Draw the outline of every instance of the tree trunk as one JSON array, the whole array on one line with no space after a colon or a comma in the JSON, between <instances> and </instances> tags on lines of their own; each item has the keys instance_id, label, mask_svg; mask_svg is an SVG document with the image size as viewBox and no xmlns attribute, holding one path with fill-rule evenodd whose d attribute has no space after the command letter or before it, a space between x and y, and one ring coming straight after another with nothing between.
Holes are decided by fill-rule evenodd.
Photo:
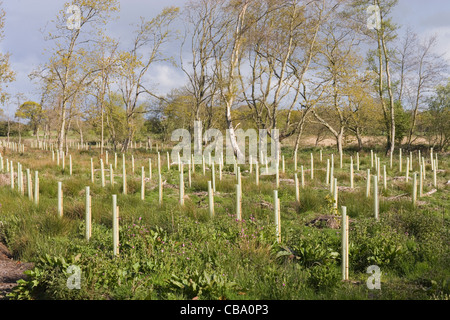
<instances>
[{"instance_id":1,"label":"tree trunk","mask_svg":"<svg viewBox=\"0 0 450 320\"><path fill-rule=\"evenodd\" d=\"M7 137L7 141L9 144L10 140L10 120L8 117L8 124Z\"/></svg>"},{"instance_id":2,"label":"tree trunk","mask_svg":"<svg viewBox=\"0 0 450 320\"><path fill-rule=\"evenodd\" d=\"M361 151L363 147L363 144L360 130L357 126L356 131L356 136L358 143L358 151Z\"/></svg>"},{"instance_id":3,"label":"tree trunk","mask_svg":"<svg viewBox=\"0 0 450 320\"><path fill-rule=\"evenodd\" d=\"M340 156L340 160L342 158L343 154L343 139L344 131L342 127L339 133L336 137L337 146L338 152Z\"/></svg>"},{"instance_id":4,"label":"tree trunk","mask_svg":"<svg viewBox=\"0 0 450 320\"><path fill-rule=\"evenodd\" d=\"M62 104L61 111L61 115L60 116L61 118L60 122L60 126L57 141L58 146L57 146L60 153L62 153L63 152L65 132L66 120L66 102L63 102Z\"/></svg>"}]
</instances>

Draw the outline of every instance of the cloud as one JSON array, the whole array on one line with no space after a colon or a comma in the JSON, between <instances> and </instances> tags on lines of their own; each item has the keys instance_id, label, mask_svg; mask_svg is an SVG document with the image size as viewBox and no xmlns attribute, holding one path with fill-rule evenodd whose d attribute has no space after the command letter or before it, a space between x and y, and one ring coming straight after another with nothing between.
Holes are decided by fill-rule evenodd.
<instances>
[{"instance_id":1,"label":"cloud","mask_svg":"<svg viewBox=\"0 0 450 320\"><path fill-rule=\"evenodd\" d=\"M168 94L172 89L179 88L186 84L186 79L183 73L178 69L169 65L163 64L155 64L147 73L146 81L150 86L152 88L157 87L157 94L162 95Z\"/></svg>"}]
</instances>

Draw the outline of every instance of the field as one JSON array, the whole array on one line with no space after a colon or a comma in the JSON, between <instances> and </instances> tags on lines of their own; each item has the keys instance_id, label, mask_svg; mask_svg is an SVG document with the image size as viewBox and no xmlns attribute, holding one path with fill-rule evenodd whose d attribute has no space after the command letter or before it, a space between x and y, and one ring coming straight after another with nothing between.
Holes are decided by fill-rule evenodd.
<instances>
[{"instance_id":1,"label":"field","mask_svg":"<svg viewBox=\"0 0 450 320\"><path fill-rule=\"evenodd\" d=\"M109 158L102 157L105 167L105 187L101 186L100 149L78 150L75 145L69 149L73 164L71 176L69 170L69 154L65 159L65 168L50 150L41 150L25 145L25 152L13 151L11 146L2 148L4 167L0 177L0 239L12 254L14 260L31 263L32 267L14 289L9 291L5 299L147 299L156 300L189 299L228 300L369 299L392 300L415 299L448 299L450 294L449 212L450 208L450 162L448 154L433 153L438 156L435 187L429 149L420 150L425 162L425 177L421 194L417 186L417 200L413 203L413 173L419 173L418 149L412 152L413 167L406 182L406 167L410 152L403 149L402 172L399 167L399 150L394 154L392 167L381 149L372 152L380 158L380 169L386 166L386 190L381 169L379 184L379 219L375 219L373 183L366 197L367 169L376 172L371 160L371 150L359 152L359 171L356 166L356 151L344 152L341 169L339 156L333 148L303 148L297 155L297 172L295 166L293 148L283 146L284 172L280 161L278 188L275 175L261 175L256 185L255 165L241 165L241 220L236 213L236 178L234 165L224 164L220 180L219 167L215 164L214 216L210 212L208 189L212 167L207 164L204 175L202 165L197 165L188 183L188 165L184 165L184 203L180 204L179 190L180 172L175 158L168 169L165 153L171 149L160 149L163 192L161 205L159 199L157 159L156 148L133 148L126 154L127 190L123 195L122 154L117 152L117 168L114 162L114 151L109 150ZM342 230L341 219L343 206L347 208L349 220L348 239L348 280L342 281ZM10 174L6 168L6 159L13 162L17 177L17 162L23 166L24 192L19 191L17 179L12 190ZM36 170L39 175L39 204L28 197L25 169L30 169L33 188ZM334 156L334 174L338 187L337 210L327 179L327 160ZM118 252L114 255L112 195L116 195L119 209ZM379 289L368 289L369 266L378 266L381 272ZM86 239L86 186L90 186L92 227ZM274 190L278 191L281 232L278 238L274 214ZM141 167L145 172L145 196L141 199ZM62 182L62 212L58 208L58 182ZM350 185L350 162L354 163L354 187ZM114 185L110 185L109 164L114 167ZM297 202L295 176L296 172L299 180L299 198ZM311 153L314 159L314 174L311 178ZM91 157L94 165L94 183L91 179ZM149 178L149 159L152 159L152 176ZM301 166L304 170L302 186Z\"/></svg>"}]
</instances>

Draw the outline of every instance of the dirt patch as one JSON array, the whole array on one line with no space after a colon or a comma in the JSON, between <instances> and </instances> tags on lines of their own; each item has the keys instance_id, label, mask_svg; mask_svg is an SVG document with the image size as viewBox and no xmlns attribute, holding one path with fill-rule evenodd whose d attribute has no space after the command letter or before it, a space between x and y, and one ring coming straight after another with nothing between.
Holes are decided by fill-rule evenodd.
<instances>
[{"instance_id":1,"label":"dirt patch","mask_svg":"<svg viewBox=\"0 0 450 320\"><path fill-rule=\"evenodd\" d=\"M305 224L308 226L312 226L321 229L325 228L336 229L340 229L340 223L341 217L339 216L326 215L322 215ZM351 220L348 221L351 222Z\"/></svg>"},{"instance_id":2,"label":"dirt patch","mask_svg":"<svg viewBox=\"0 0 450 320\"><path fill-rule=\"evenodd\" d=\"M17 286L17 281L25 278L24 271L28 270L33 268L33 264L29 263L23 263L19 261L14 261L11 254L7 248L0 242L0 300L5 299L6 295L11 292L13 288Z\"/></svg>"}]
</instances>

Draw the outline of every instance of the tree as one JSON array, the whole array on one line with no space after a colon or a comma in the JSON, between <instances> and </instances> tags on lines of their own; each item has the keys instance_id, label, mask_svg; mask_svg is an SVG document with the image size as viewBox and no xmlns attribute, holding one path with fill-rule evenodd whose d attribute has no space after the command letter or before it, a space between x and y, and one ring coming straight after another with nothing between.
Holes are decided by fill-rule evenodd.
<instances>
[{"instance_id":1,"label":"tree","mask_svg":"<svg viewBox=\"0 0 450 320\"><path fill-rule=\"evenodd\" d=\"M95 64L100 71L97 78L94 82L96 103L98 112L100 112L101 124L100 154L103 155L104 143L104 124L105 96L109 87L110 78L112 77L112 73L117 70L117 61L116 52L118 48L118 43L112 39L106 36L105 36L99 41L97 55L94 56Z\"/></svg>"},{"instance_id":2,"label":"tree","mask_svg":"<svg viewBox=\"0 0 450 320\"><path fill-rule=\"evenodd\" d=\"M187 42L191 54L188 65L184 62L183 53L180 54L181 68L186 75L188 80L188 84L186 89L193 98L190 107L193 111L193 120L199 122L204 123L205 130L211 128L214 122L214 118L213 107L217 93L218 87L213 75L214 65L214 59L215 41L225 35L223 31L224 25L218 28L218 23L222 13L221 6L224 2L213 0L199 0L197 1L190 1L186 6L185 12L186 26L186 33L181 48L182 50ZM197 134L194 142L195 146L195 150L201 150L202 142L202 135Z\"/></svg>"},{"instance_id":3,"label":"tree","mask_svg":"<svg viewBox=\"0 0 450 320\"><path fill-rule=\"evenodd\" d=\"M179 9L175 7L170 7L165 9L153 19L148 22L142 17L134 39L132 50L128 51L119 52L117 63L118 67L117 75L120 93L125 107L127 128L127 136L124 140L122 146L122 152L126 151L136 132L136 128L135 124L136 116L142 112L141 106L142 102L140 99L143 94L158 99L163 99L154 92L146 89L145 77L150 67L155 63L166 60L162 53L162 46L169 40L172 35L170 28L172 23L178 15Z\"/></svg>"},{"instance_id":4,"label":"tree","mask_svg":"<svg viewBox=\"0 0 450 320\"><path fill-rule=\"evenodd\" d=\"M54 53L49 62L39 71L34 73L32 77L38 77L52 84L53 90L57 90L60 97L60 101L58 107L58 136L57 140L59 152L63 151L64 143L70 122L67 117L68 113L73 115L75 112L68 112L68 106L85 87L94 80L93 75L99 71L88 64L88 44L95 37L91 34L98 31L98 27L105 24L111 13L118 10L118 0L73 0L72 2L68 2L60 12L56 19L56 32L48 34L47 38L55 43ZM67 9L71 6L77 6L80 12L80 21L79 28L68 29L67 24Z\"/></svg>"},{"instance_id":5,"label":"tree","mask_svg":"<svg viewBox=\"0 0 450 320\"><path fill-rule=\"evenodd\" d=\"M415 131L420 109L426 109L426 97L430 94L437 84L443 80L443 75L448 69L448 64L441 56L434 53L437 43L435 36L420 40L414 33L408 31L403 41L403 50L400 52L401 56L401 84L399 96L399 100L401 104L410 106L411 112L409 128L407 135L407 143L410 148L413 141L413 135Z\"/></svg>"},{"instance_id":6,"label":"tree","mask_svg":"<svg viewBox=\"0 0 450 320\"><path fill-rule=\"evenodd\" d=\"M394 152L396 139L395 110L394 84L392 70L392 62L395 58L395 51L390 49L393 41L398 37L396 33L397 27L392 21L390 14L398 2L398 0L371 0L369 3L365 0L351 0L350 4L352 9L348 11L350 16L357 12L357 22L354 26L360 33L366 35L367 39L372 43L376 43L376 49L369 52L368 59L371 70L377 75L377 80L374 85L378 93L378 100L382 107L387 140L386 149L386 154L388 155ZM368 28L368 20L367 11L370 5L374 6L375 10L375 15L379 20L372 30Z\"/></svg>"},{"instance_id":7,"label":"tree","mask_svg":"<svg viewBox=\"0 0 450 320\"><path fill-rule=\"evenodd\" d=\"M337 149L342 160L344 137L345 132L348 128L348 124L351 113L350 105L353 94L358 94L353 91L353 87L362 87L365 81L364 76L361 71L363 60L357 53L355 49L359 43L358 35L350 28L347 27L345 19L342 19L340 13L336 12L330 22L326 23L322 31L324 41L320 49L320 63L322 67L317 76L327 83L325 87L325 97L320 104L321 114L316 110L312 110L314 117L333 134L336 140Z\"/></svg>"},{"instance_id":8,"label":"tree","mask_svg":"<svg viewBox=\"0 0 450 320\"><path fill-rule=\"evenodd\" d=\"M428 99L428 110L425 112L426 126L427 133L431 141L433 147L435 147L440 150L446 150L450 145L450 79L445 86L441 85L437 87L433 96Z\"/></svg>"},{"instance_id":9,"label":"tree","mask_svg":"<svg viewBox=\"0 0 450 320\"><path fill-rule=\"evenodd\" d=\"M253 117L256 127L267 131L269 137L274 129L280 129L279 140L283 141L297 133L296 150L308 114L314 104L312 97L316 92L319 97L321 84L317 85L313 84L307 80L305 75L309 72L320 47L319 32L324 22L333 9L335 2L328 6L325 1L287 1L260 2L250 8L251 15L255 21L249 32L245 55L245 67L251 67L248 77L239 69L239 77L243 91L244 100L252 112Z\"/></svg>"},{"instance_id":10,"label":"tree","mask_svg":"<svg viewBox=\"0 0 450 320\"><path fill-rule=\"evenodd\" d=\"M10 55L9 53L0 52L0 103L4 104L7 102L8 94L4 90L3 85L10 83L15 80L15 73L11 69L9 61ZM5 18L6 14L2 7L1 9L2 3L0 0L0 42L4 37Z\"/></svg>"},{"instance_id":11,"label":"tree","mask_svg":"<svg viewBox=\"0 0 450 320\"><path fill-rule=\"evenodd\" d=\"M25 119L29 120L29 124L33 131L33 135L38 138L39 127L40 127L45 116L45 112L40 104L36 102L32 101L26 101L17 109L16 113L16 117L20 119Z\"/></svg>"}]
</instances>

